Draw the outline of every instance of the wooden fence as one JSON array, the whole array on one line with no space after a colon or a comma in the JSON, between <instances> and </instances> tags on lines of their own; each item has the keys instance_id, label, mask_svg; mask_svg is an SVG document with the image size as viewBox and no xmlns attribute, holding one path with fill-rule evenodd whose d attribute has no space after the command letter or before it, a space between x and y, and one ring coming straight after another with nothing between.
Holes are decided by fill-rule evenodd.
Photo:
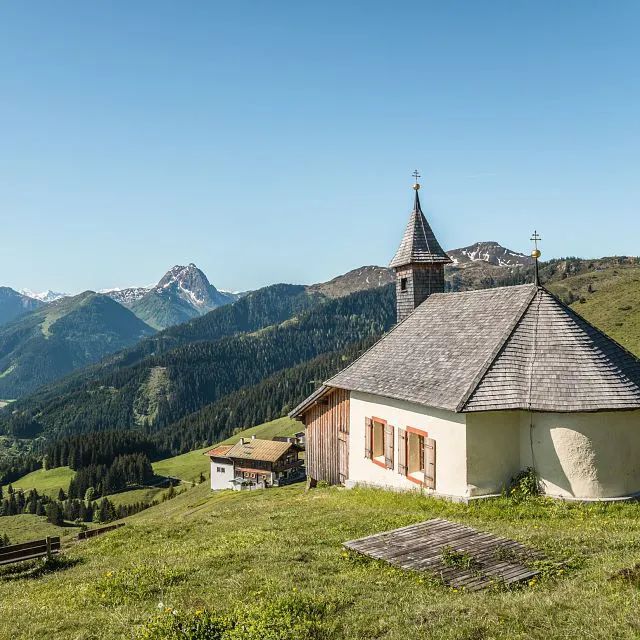
<instances>
[{"instance_id":1,"label":"wooden fence","mask_svg":"<svg viewBox=\"0 0 640 640\"><path fill-rule=\"evenodd\" d=\"M94 537L108 532L119 528L125 525L125 523L116 523L99 528L91 529L78 533L78 540L82 540Z\"/></svg>"},{"instance_id":2,"label":"wooden fence","mask_svg":"<svg viewBox=\"0 0 640 640\"><path fill-rule=\"evenodd\" d=\"M0 547L0 565L9 564L42 557L51 557L54 553L59 553L61 546L60 537L48 537L44 539L4 547Z\"/></svg>"}]
</instances>

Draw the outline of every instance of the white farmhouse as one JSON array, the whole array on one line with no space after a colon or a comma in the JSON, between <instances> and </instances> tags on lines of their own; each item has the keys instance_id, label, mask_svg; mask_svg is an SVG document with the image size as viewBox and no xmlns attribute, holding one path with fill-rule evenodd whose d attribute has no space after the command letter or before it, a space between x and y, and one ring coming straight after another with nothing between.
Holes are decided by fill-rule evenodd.
<instances>
[{"instance_id":1,"label":"white farmhouse","mask_svg":"<svg viewBox=\"0 0 640 640\"><path fill-rule=\"evenodd\" d=\"M329 380L290 414L306 423L306 468L310 479L349 486L363 484L396 489L416 489L461 500L499 493L522 468L533 467L547 495L581 500L622 498L640 494L640 361L537 284L444 294L444 265L449 262L422 213L416 184L415 205L401 245L391 264L396 272L398 324L363 356Z\"/></svg>"},{"instance_id":2,"label":"white farmhouse","mask_svg":"<svg viewBox=\"0 0 640 640\"><path fill-rule=\"evenodd\" d=\"M253 438L241 438L235 445L220 445L205 453L211 460L211 486L212 490L231 489L241 490L279 486L304 479L304 464L299 455L300 447L296 437L287 437L271 440Z\"/></svg>"}]
</instances>

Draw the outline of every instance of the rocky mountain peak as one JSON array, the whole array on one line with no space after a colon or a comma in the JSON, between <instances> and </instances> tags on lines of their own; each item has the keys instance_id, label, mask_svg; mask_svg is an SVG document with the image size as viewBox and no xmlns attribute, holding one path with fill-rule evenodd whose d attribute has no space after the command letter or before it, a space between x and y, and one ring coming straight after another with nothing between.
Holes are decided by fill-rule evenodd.
<instances>
[{"instance_id":1,"label":"rocky mountain peak","mask_svg":"<svg viewBox=\"0 0 640 640\"><path fill-rule=\"evenodd\" d=\"M206 307L210 306L214 308L219 305L218 300L219 292L208 280L205 274L193 263L189 263L187 266L177 265L171 268L158 283L155 288L158 293L168 289L172 290L182 298L195 305Z\"/></svg>"}]
</instances>

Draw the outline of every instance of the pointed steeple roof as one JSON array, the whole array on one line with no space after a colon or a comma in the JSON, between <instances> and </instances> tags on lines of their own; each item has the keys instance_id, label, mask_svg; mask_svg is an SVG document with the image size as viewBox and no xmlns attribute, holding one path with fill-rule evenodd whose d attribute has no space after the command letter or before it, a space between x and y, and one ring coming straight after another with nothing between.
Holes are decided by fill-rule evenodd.
<instances>
[{"instance_id":1,"label":"pointed steeple roof","mask_svg":"<svg viewBox=\"0 0 640 640\"><path fill-rule=\"evenodd\" d=\"M416 263L439 264L451 263L452 261L439 244L421 209L418 192L419 184L414 185L415 193L414 207L405 231L403 238L396 254L390 263L390 268L396 268Z\"/></svg>"}]
</instances>

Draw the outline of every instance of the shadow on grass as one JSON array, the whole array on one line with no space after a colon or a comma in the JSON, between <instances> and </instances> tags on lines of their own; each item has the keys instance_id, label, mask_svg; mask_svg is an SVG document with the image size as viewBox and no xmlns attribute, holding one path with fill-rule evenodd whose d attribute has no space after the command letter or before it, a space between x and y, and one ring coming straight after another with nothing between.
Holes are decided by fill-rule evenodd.
<instances>
[{"instance_id":1,"label":"shadow on grass","mask_svg":"<svg viewBox=\"0 0 640 640\"><path fill-rule=\"evenodd\" d=\"M26 579L36 579L47 574L65 570L81 563L81 559L73 559L59 554L48 559L37 559L16 564L0 568L0 581L8 581Z\"/></svg>"}]
</instances>

